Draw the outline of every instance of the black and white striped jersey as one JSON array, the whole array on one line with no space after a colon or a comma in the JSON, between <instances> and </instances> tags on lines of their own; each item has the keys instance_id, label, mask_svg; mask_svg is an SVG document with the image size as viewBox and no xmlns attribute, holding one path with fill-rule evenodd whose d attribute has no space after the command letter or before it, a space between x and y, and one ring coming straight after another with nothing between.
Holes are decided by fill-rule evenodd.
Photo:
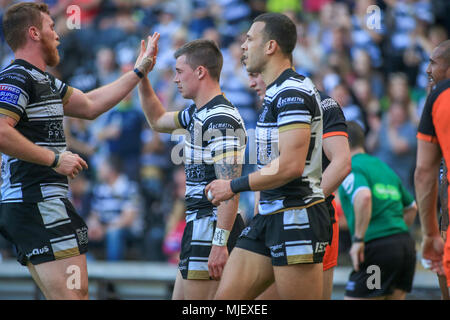
<instances>
[{"instance_id":1,"label":"black and white striped jersey","mask_svg":"<svg viewBox=\"0 0 450 320\"><path fill-rule=\"evenodd\" d=\"M183 157L185 166L186 180L186 190L185 197L187 210L186 211L186 220L188 221L210 215L216 214L217 210L207 198L204 193L204 187L217 178L215 173L214 164L223 159L232 155L236 155L241 159L244 155L246 144L246 133L244 123L237 109L222 95L218 95L201 108L197 109L196 105L194 104L177 113L176 119L180 127L186 129L184 142Z\"/></svg>"},{"instance_id":2,"label":"black and white striped jersey","mask_svg":"<svg viewBox=\"0 0 450 320\"><path fill-rule=\"evenodd\" d=\"M320 186L322 171L322 137L323 129L322 110L320 106L321 99L317 89L309 78L300 75L291 69L287 69L271 84L267 88L262 110L259 116L256 129L257 155L258 169L261 169L279 156L278 144L279 133L298 128L310 128L311 136L305 167L302 176L278 188L260 192L259 213L265 215L283 211L288 208L306 207L323 200L324 196ZM273 174L284 168L273 168Z\"/></svg>"},{"instance_id":3,"label":"black and white striped jersey","mask_svg":"<svg viewBox=\"0 0 450 320\"><path fill-rule=\"evenodd\" d=\"M52 150L58 153L65 151L66 144L63 126L63 102L67 101L73 89L48 73L41 70L26 61L18 59L0 72L0 114L14 118L17 122L15 127L22 135L35 144ZM39 202L54 198L65 198L68 194L68 181L66 177L55 172L52 168L31 163L3 154L2 159L2 173L1 202Z\"/></svg>"}]
</instances>

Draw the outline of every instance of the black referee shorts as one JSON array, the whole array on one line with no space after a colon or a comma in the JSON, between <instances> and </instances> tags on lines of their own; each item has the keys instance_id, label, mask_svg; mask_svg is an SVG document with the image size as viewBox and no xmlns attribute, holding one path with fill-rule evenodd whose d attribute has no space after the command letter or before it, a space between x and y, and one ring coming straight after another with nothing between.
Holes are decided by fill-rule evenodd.
<instances>
[{"instance_id":1,"label":"black referee shorts","mask_svg":"<svg viewBox=\"0 0 450 320\"><path fill-rule=\"evenodd\" d=\"M26 266L28 260L34 265L55 260L63 259L82 254L87 252L88 241L87 232L88 228L82 218L76 213L75 209L68 199L54 199L37 203L4 203L0 204L0 232L4 237L15 245L17 252L17 259L22 265Z\"/></svg>"},{"instance_id":2,"label":"black referee shorts","mask_svg":"<svg viewBox=\"0 0 450 320\"><path fill-rule=\"evenodd\" d=\"M416 259L415 242L408 233L400 233L372 240L365 243L364 258L364 262L360 264L360 269L358 272L354 271L350 274L346 289L345 295L349 297L360 298L370 298L386 296L392 294L395 288L407 292L411 291L415 271ZM376 279L379 270L380 279Z\"/></svg>"}]
</instances>

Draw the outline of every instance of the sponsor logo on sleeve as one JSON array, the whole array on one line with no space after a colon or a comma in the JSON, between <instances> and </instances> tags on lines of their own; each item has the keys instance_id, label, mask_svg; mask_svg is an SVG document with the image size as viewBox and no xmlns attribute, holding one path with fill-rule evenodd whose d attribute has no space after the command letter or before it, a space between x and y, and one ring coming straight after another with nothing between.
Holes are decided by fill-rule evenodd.
<instances>
[{"instance_id":1,"label":"sponsor logo on sleeve","mask_svg":"<svg viewBox=\"0 0 450 320\"><path fill-rule=\"evenodd\" d=\"M0 85L0 102L4 102L15 105L18 105L18 101L21 93L21 90L16 87L8 85Z\"/></svg>"}]
</instances>

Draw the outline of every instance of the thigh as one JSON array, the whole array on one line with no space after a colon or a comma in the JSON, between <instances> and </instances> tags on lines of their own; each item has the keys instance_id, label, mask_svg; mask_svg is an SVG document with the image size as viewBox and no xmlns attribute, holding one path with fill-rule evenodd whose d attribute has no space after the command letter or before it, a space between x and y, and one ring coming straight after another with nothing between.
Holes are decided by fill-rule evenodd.
<instances>
[{"instance_id":1,"label":"thigh","mask_svg":"<svg viewBox=\"0 0 450 320\"><path fill-rule=\"evenodd\" d=\"M40 287L47 299L53 300L58 299L68 300L69 299L88 299L88 279L86 259L85 254L64 259L47 262L36 265L29 264L28 267L31 273Z\"/></svg>"},{"instance_id":2,"label":"thigh","mask_svg":"<svg viewBox=\"0 0 450 320\"><path fill-rule=\"evenodd\" d=\"M219 281L211 280L186 280L182 279L183 284L184 298L187 300L211 300L213 299L219 285Z\"/></svg>"},{"instance_id":3,"label":"thigh","mask_svg":"<svg viewBox=\"0 0 450 320\"><path fill-rule=\"evenodd\" d=\"M288 300L299 299L301 300L310 299L318 300L322 299L323 283L323 267L322 263L313 263L309 264L299 264L283 266L274 266L275 283L276 283L277 290L281 299L290 299Z\"/></svg>"},{"instance_id":4,"label":"thigh","mask_svg":"<svg viewBox=\"0 0 450 320\"><path fill-rule=\"evenodd\" d=\"M323 299L326 300L330 300L332 295L333 287L334 267L323 271Z\"/></svg>"},{"instance_id":5,"label":"thigh","mask_svg":"<svg viewBox=\"0 0 450 320\"><path fill-rule=\"evenodd\" d=\"M180 271L178 271L177 274L175 282L174 289L172 295L172 300L185 300L184 293L183 282L183 278Z\"/></svg>"},{"instance_id":6,"label":"thigh","mask_svg":"<svg viewBox=\"0 0 450 320\"><path fill-rule=\"evenodd\" d=\"M239 300L250 300L254 299L272 284L274 280L270 257L256 253L237 247L231 253L227 263L225 266L221 280L216 294L215 299L222 300L236 299Z\"/></svg>"},{"instance_id":7,"label":"thigh","mask_svg":"<svg viewBox=\"0 0 450 320\"><path fill-rule=\"evenodd\" d=\"M273 283L262 293L254 300L280 300L279 294L278 293L277 288L275 283Z\"/></svg>"},{"instance_id":8,"label":"thigh","mask_svg":"<svg viewBox=\"0 0 450 320\"><path fill-rule=\"evenodd\" d=\"M82 218L76 213L74 208L67 199L52 199L52 200L36 203L9 203L1 205L1 226L10 241L16 246L18 255L17 259L24 267L29 261L34 265L42 263L76 256L87 252L88 241L87 234L87 227Z\"/></svg>"}]
</instances>

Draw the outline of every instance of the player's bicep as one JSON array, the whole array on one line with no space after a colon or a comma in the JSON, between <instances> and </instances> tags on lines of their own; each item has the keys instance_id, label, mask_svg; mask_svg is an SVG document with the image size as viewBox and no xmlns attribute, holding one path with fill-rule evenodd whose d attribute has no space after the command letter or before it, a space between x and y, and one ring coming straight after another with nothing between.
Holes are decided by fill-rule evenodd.
<instances>
[{"instance_id":1,"label":"player's bicep","mask_svg":"<svg viewBox=\"0 0 450 320\"><path fill-rule=\"evenodd\" d=\"M66 97L63 101L64 114L67 116L85 119L93 119L92 112L92 102L85 93L78 89L74 88L71 91L70 96Z\"/></svg>"},{"instance_id":2,"label":"player's bicep","mask_svg":"<svg viewBox=\"0 0 450 320\"><path fill-rule=\"evenodd\" d=\"M177 129L179 129L183 128L178 118L178 113L180 112L165 112L158 120L156 124L157 127L159 132L171 133L172 132Z\"/></svg>"},{"instance_id":3,"label":"player's bicep","mask_svg":"<svg viewBox=\"0 0 450 320\"><path fill-rule=\"evenodd\" d=\"M303 172L304 167L306 162L311 155L310 148L311 133L309 127L307 128L301 128L291 129L287 131L279 132L279 141L278 146L279 152L280 166L285 167L294 168Z\"/></svg>"},{"instance_id":4,"label":"player's bicep","mask_svg":"<svg viewBox=\"0 0 450 320\"><path fill-rule=\"evenodd\" d=\"M335 136L330 136L323 139L323 149L325 154L327 158L331 161L335 158L350 158L350 153L348 141L347 137L343 135L337 135Z\"/></svg>"},{"instance_id":5,"label":"player's bicep","mask_svg":"<svg viewBox=\"0 0 450 320\"><path fill-rule=\"evenodd\" d=\"M417 154L416 167L418 168L425 169L438 170L442 156L441 151L438 144L419 139L418 140L417 149Z\"/></svg>"}]
</instances>

